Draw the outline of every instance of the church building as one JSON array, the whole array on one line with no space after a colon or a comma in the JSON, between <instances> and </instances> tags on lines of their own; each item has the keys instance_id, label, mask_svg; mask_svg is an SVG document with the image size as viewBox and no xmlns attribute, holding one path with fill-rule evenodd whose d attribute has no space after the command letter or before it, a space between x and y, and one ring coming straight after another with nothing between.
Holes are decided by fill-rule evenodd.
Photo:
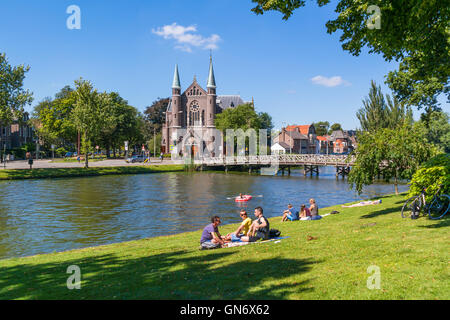
<instances>
[{"instance_id":1,"label":"church building","mask_svg":"<svg viewBox=\"0 0 450 320\"><path fill-rule=\"evenodd\" d=\"M215 129L214 122L216 115L222 112L228 108L236 107L245 103L239 95L224 95L218 96L212 60L210 57L209 73L206 88L206 90L202 88L195 76L192 82L182 94L178 65L175 66L174 76L172 86L172 95L166 113L166 118L164 126L163 124L162 142L161 146L164 153L170 153L173 147L182 140L178 141L173 140L173 134L177 129L196 130L201 130L204 132L208 130ZM193 145L191 152L195 155L198 151L199 146Z\"/></svg>"}]
</instances>

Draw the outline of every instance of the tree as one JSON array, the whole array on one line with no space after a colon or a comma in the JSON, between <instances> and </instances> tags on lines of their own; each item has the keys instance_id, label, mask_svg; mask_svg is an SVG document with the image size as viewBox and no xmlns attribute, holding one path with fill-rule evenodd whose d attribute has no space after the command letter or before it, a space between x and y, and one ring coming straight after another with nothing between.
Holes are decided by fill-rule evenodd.
<instances>
[{"instance_id":1,"label":"tree","mask_svg":"<svg viewBox=\"0 0 450 320\"><path fill-rule=\"evenodd\" d=\"M442 93L446 94L450 102L449 72L450 58L450 45L449 36L450 6L448 0L438 1L408 0L362 0L356 1L338 0L335 11L339 14L337 18L326 23L327 32L331 34L339 31L342 48L353 55L358 56L364 47L368 47L370 53L382 54L386 61L399 61L399 69L389 73L387 77L387 83L399 100L407 105L415 105L419 108L426 106L437 106L437 96ZM273 10L281 12L284 20L288 20L296 9L305 6L306 0L251 0L257 5L251 10L257 14ZM331 0L316 0L320 7L329 4ZM375 25L373 20L379 24L379 28Z\"/></svg>"},{"instance_id":2,"label":"tree","mask_svg":"<svg viewBox=\"0 0 450 320\"><path fill-rule=\"evenodd\" d=\"M395 129L388 128L380 129L374 132L362 132L358 137L358 148L351 154L356 156L356 160L349 175L348 181L351 187L356 189L357 193L361 193L364 185L369 185L373 183L374 179L382 175L386 181L394 180L395 191L398 195L398 184L401 179L410 179L422 163L428 160L437 153L437 149L427 142L426 138L422 131L413 126L405 124Z\"/></svg>"},{"instance_id":3,"label":"tree","mask_svg":"<svg viewBox=\"0 0 450 320\"><path fill-rule=\"evenodd\" d=\"M330 123L327 121L319 121L321 122L313 123L313 124L316 130L316 134L319 136L323 136L327 135L330 128Z\"/></svg>"},{"instance_id":4,"label":"tree","mask_svg":"<svg viewBox=\"0 0 450 320\"><path fill-rule=\"evenodd\" d=\"M76 99L73 88L67 86L55 95L55 99L47 98L34 107L33 120L35 130L40 139L44 141L47 144L56 144L60 146L66 146L66 144L75 144L77 141L77 131L71 117L75 105Z\"/></svg>"},{"instance_id":5,"label":"tree","mask_svg":"<svg viewBox=\"0 0 450 320\"><path fill-rule=\"evenodd\" d=\"M74 109L72 115L74 123L77 129L81 133L82 143L82 150L85 155L85 168L88 168L88 155L89 151L92 151L92 143L94 138L98 136L101 130L104 126L108 115L106 111L106 106L110 103L108 94L103 93L99 94L96 90L93 89L93 85L88 81L81 79L75 81L75 88L76 86L75 94L76 100Z\"/></svg>"},{"instance_id":6,"label":"tree","mask_svg":"<svg viewBox=\"0 0 450 320\"><path fill-rule=\"evenodd\" d=\"M269 137L273 128L272 118L269 114L265 113L257 113L254 108L252 103L240 105L234 108L229 108L220 114L217 115L215 121L215 125L217 129L222 131L225 135L227 129L232 129L236 130L241 129L246 132L249 129L254 129L258 135L260 129L266 129ZM225 139L229 139L226 136ZM230 143L229 141L226 142Z\"/></svg>"},{"instance_id":7,"label":"tree","mask_svg":"<svg viewBox=\"0 0 450 320\"><path fill-rule=\"evenodd\" d=\"M4 126L9 125L14 120L18 119L20 122L23 118L24 106L33 102L32 93L27 90L23 89L23 83L25 78L25 74L30 70L29 66L20 65L14 67L10 65L4 53L0 53L0 124Z\"/></svg>"},{"instance_id":8,"label":"tree","mask_svg":"<svg viewBox=\"0 0 450 320\"><path fill-rule=\"evenodd\" d=\"M392 98L388 95L386 95L386 100L381 90L381 87L376 85L377 84L372 80L369 94L370 95L363 100L363 108L359 109L357 113L357 118L359 119L362 131L375 131L384 128L394 128L400 125L401 126L405 121L411 124L413 119L411 109L407 107L396 98L397 97Z\"/></svg>"},{"instance_id":9,"label":"tree","mask_svg":"<svg viewBox=\"0 0 450 320\"><path fill-rule=\"evenodd\" d=\"M419 122L420 126L425 133L425 135L428 141L437 147L443 152L450 153L450 126L449 117L448 113L440 111L432 111L427 117L423 117Z\"/></svg>"},{"instance_id":10,"label":"tree","mask_svg":"<svg viewBox=\"0 0 450 320\"><path fill-rule=\"evenodd\" d=\"M331 136L332 132L342 130L342 128L341 124L337 123L336 123L334 124L330 127L329 135L330 134Z\"/></svg>"},{"instance_id":11,"label":"tree","mask_svg":"<svg viewBox=\"0 0 450 320\"><path fill-rule=\"evenodd\" d=\"M106 149L107 157L110 157L111 146L113 150L114 158L116 157L116 151L118 146L122 145L125 141L129 141L130 145L136 144L142 142L141 131L140 133L139 113L137 109L129 105L127 101L120 96L116 91L111 93L106 93L108 98L105 101L106 105L104 105L106 117L104 120L104 125L98 134L97 140L100 145Z\"/></svg>"},{"instance_id":12,"label":"tree","mask_svg":"<svg viewBox=\"0 0 450 320\"><path fill-rule=\"evenodd\" d=\"M165 121L165 113L167 109L169 102L169 98L159 98L151 104L153 105L147 107L144 112L144 117L149 136L152 136L155 128L156 133L160 133L163 125Z\"/></svg>"}]
</instances>

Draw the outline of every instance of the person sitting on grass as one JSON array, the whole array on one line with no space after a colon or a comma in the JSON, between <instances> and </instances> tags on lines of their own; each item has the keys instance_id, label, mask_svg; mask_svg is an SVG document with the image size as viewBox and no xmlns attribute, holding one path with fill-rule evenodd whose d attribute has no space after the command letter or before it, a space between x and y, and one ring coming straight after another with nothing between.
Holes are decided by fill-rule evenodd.
<instances>
[{"instance_id":1,"label":"person sitting on grass","mask_svg":"<svg viewBox=\"0 0 450 320\"><path fill-rule=\"evenodd\" d=\"M225 242L224 239L225 237L221 235L218 229L218 226L221 222L220 218L221 217L215 216L210 219L212 223L206 226L203 231L200 242L202 250L203 249L213 249L218 248L223 246Z\"/></svg>"},{"instance_id":2,"label":"person sitting on grass","mask_svg":"<svg viewBox=\"0 0 450 320\"><path fill-rule=\"evenodd\" d=\"M283 212L282 222L289 221L294 221L299 220L299 216L297 211L296 213L293 208L292 204L289 204L288 207L288 209Z\"/></svg>"},{"instance_id":3,"label":"person sitting on grass","mask_svg":"<svg viewBox=\"0 0 450 320\"><path fill-rule=\"evenodd\" d=\"M256 207L254 213L255 217L257 218L253 223L249 231L249 235L241 237L241 241L244 242L255 242L259 240L267 240L269 239L269 235L270 225L268 220L263 215L263 209L260 207Z\"/></svg>"},{"instance_id":4,"label":"person sitting on grass","mask_svg":"<svg viewBox=\"0 0 450 320\"><path fill-rule=\"evenodd\" d=\"M309 208L311 215L311 220L319 220L323 218L319 215L319 209L316 203L315 199L310 199L310 208Z\"/></svg>"},{"instance_id":5,"label":"person sitting on grass","mask_svg":"<svg viewBox=\"0 0 450 320\"><path fill-rule=\"evenodd\" d=\"M230 241L235 242L240 241L240 240L242 236L246 236L249 232L251 225L252 227L252 222L251 218L249 218L246 211L241 209L240 213L240 217L241 217L243 221L236 231L227 235L225 239L225 241Z\"/></svg>"},{"instance_id":6,"label":"person sitting on grass","mask_svg":"<svg viewBox=\"0 0 450 320\"><path fill-rule=\"evenodd\" d=\"M301 206L300 216L300 220L303 221L307 220L311 220L311 213L309 209L303 204Z\"/></svg>"}]
</instances>

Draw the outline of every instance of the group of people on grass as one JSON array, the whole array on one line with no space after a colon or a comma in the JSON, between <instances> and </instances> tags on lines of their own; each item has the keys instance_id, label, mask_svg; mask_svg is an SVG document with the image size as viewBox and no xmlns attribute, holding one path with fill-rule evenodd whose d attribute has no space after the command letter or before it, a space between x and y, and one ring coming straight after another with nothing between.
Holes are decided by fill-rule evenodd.
<instances>
[{"instance_id":1,"label":"group of people on grass","mask_svg":"<svg viewBox=\"0 0 450 320\"><path fill-rule=\"evenodd\" d=\"M221 235L218 228L221 222L220 217L216 216L211 218L211 223L204 228L200 241L202 249L211 249L225 247L227 243L239 241L244 242L255 242L259 240L265 240L269 239L269 235L270 227L268 219L263 216L263 207L256 207L254 213L256 220L252 221L245 210L240 210L240 216L243 221L236 231L224 236Z\"/></svg>"},{"instance_id":2,"label":"group of people on grass","mask_svg":"<svg viewBox=\"0 0 450 320\"><path fill-rule=\"evenodd\" d=\"M295 221L302 220L300 221L311 220L319 220L323 217L319 215L319 209L314 198L309 200L310 206L309 208L304 204L301 205L300 211L298 211L294 210L292 203L288 205L288 209L283 212L282 221L282 222L289 221Z\"/></svg>"}]
</instances>

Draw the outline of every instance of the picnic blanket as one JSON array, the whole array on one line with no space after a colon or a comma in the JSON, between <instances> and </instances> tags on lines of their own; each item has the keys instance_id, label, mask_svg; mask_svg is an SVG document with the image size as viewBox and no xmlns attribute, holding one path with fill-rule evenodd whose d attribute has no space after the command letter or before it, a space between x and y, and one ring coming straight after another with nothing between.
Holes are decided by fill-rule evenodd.
<instances>
[{"instance_id":1,"label":"picnic blanket","mask_svg":"<svg viewBox=\"0 0 450 320\"><path fill-rule=\"evenodd\" d=\"M251 244L262 243L273 242L279 240L281 240L289 238L290 237L276 237L278 238L274 238L267 240L263 241L251 242L245 242L241 241L235 242L231 242L226 244L226 248L241 246Z\"/></svg>"}]
</instances>

